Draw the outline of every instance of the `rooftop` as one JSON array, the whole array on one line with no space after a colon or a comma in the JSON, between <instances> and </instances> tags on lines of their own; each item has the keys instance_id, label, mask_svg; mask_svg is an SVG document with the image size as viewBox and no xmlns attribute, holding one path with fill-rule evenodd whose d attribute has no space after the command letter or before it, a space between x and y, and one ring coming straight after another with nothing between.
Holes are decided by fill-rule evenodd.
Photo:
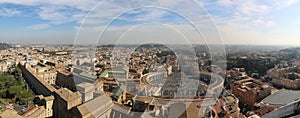
<instances>
[{"instance_id":1,"label":"rooftop","mask_svg":"<svg viewBox=\"0 0 300 118\"><path fill-rule=\"evenodd\" d=\"M269 96L262 100L262 103L270 105L275 105L282 106L287 105L287 104L300 99L300 91L298 90L290 90L282 89L277 92Z\"/></svg>"},{"instance_id":2,"label":"rooftop","mask_svg":"<svg viewBox=\"0 0 300 118\"><path fill-rule=\"evenodd\" d=\"M106 70L99 76L102 77L106 77L108 75L106 74L113 73L122 73L123 74L127 72L123 70Z\"/></svg>"},{"instance_id":3,"label":"rooftop","mask_svg":"<svg viewBox=\"0 0 300 118\"><path fill-rule=\"evenodd\" d=\"M72 101L76 99L81 98L80 93L78 92L73 92L66 88L60 88L62 89L57 89L59 90L55 91L60 97L66 101Z\"/></svg>"},{"instance_id":4,"label":"rooftop","mask_svg":"<svg viewBox=\"0 0 300 118\"><path fill-rule=\"evenodd\" d=\"M242 87L240 88L246 89L250 89L248 90L256 88L259 89L264 89L270 87L269 85L265 84L262 82L258 80L253 79L255 78L248 77L248 78L233 82L236 84L240 85Z\"/></svg>"},{"instance_id":5,"label":"rooftop","mask_svg":"<svg viewBox=\"0 0 300 118\"><path fill-rule=\"evenodd\" d=\"M122 84L120 84L119 87L114 89L113 92L114 93L113 97L117 98L118 97L122 94L126 87L126 85Z\"/></svg>"},{"instance_id":6,"label":"rooftop","mask_svg":"<svg viewBox=\"0 0 300 118\"><path fill-rule=\"evenodd\" d=\"M92 88L93 86L93 84L91 83L86 82L82 82L82 83L77 84L77 88L78 87L85 89Z\"/></svg>"},{"instance_id":7,"label":"rooftop","mask_svg":"<svg viewBox=\"0 0 300 118\"><path fill-rule=\"evenodd\" d=\"M92 77L91 79L91 76L89 76L85 73L86 74L82 73L78 73L74 72L72 73L73 75L75 84L78 84L84 82L92 83L98 78L96 77Z\"/></svg>"},{"instance_id":8,"label":"rooftop","mask_svg":"<svg viewBox=\"0 0 300 118\"><path fill-rule=\"evenodd\" d=\"M114 111L117 111L124 114L128 114L129 116L131 108L132 107L123 106L125 105L122 106L118 104L114 104L112 108Z\"/></svg>"},{"instance_id":9,"label":"rooftop","mask_svg":"<svg viewBox=\"0 0 300 118\"><path fill-rule=\"evenodd\" d=\"M20 118L22 117L18 114L16 113L18 112L13 109L5 109L4 111L0 112L0 116L4 118L10 118L8 117L16 118Z\"/></svg>"},{"instance_id":10,"label":"rooftop","mask_svg":"<svg viewBox=\"0 0 300 118\"><path fill-rule=\"evenodd\" d=\"M26 117L37 117L45 111L45 110L44 106L39 106L37 107L36 107L27 112L22 116Z\"/></svg>"},{"instance_id":11,"label":"rooftop","mask_svg":"<svg viewBox=\"0 0 300 118\"><path fill-rule=\"evenodd\" d=\"M51 95L51 96L44 97L44 98L46 101L50 101L55 99L54 96Z\"/></svg>"},{"instance_id":12,"label":"rooftop","mask_svg":"<svg viewBox=\"0 0 300 118\"><path fill-rule=\"evenodd\" d=\"M151 104L153 102L154 98L153 97L143 96L136 96L134 99L137 101L142 101L146 103L150 103Z\"/></svg>"},{"instance_id":13,"label":"rooftop","mask_svg":"<svg viewBox=\"0 0 300 118\"><path fill-rule=\"evenodd\" d=\"M112 109L110 108L114 105L113 104L110 97L109 97L105 94L102 92L97 92L94 94L98 94L97 97L96 97L90 101L87 102L83 104L78 107L79 112L83 115L85 115L89 113L95 117L100 117L102 114L103 113L107 110Z\"/></svg>"}]
</instances>

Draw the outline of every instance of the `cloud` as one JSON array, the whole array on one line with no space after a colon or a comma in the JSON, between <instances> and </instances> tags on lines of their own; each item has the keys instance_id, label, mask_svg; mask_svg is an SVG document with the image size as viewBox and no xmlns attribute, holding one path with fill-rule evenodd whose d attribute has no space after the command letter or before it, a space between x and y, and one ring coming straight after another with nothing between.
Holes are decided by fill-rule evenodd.
<instances>
[{"instance_id":1,"label":"cloud","mask_svg":"<svg viewBox=\"0 0 300 118\"><path fill-rule=\"evenodd\" d=\"M17 15L21 13L21 11L15 9L1 8L0 9L0 16L12 16Z\"/></svg>"},{"instance_id":2,"label":"cloud","mask_svg":"<svg viewBox=\"0 0 300 118\"><path fill-rule=\"evenodd\" d=\"M229 16L225 16L225 17L229 17L231 20L232 21L243 24L248 23L259 20L267 21L267 19L265 17L267 14L275 10L283 9L284 8L295 4L299 2L299 0L287 0L283 1L273 0L266 0L263 2L260 0L246 0L248 1L242 0L218 0L216 3L216 5L222 6L226 6L231 8L232 9L228 11L231 12ZM224 8L222 7L220 12L227 8ZM228 7L227 10L229 9Z\"/></svg>"},{"instance_id":3,"label":"cloud","mask_svg":"<svg viewBox=\"0 0 300 118\"><path fill-rule=\"evenodd\" d=\"M273 21L267 21L266 24L268 27L272 27L276 25L277 24Z\"/></svg>"},{"instance_id":4,"label":"cloud","mask_svg":"<svg viewBox=\"0 0 300 118\"><path fill-rule=\"evenodd\" d=\"M46 29L50 27L49 24L36 24L38 25L34 25L26 27L27 29L34 30L39 30Z\"/></svg>"},{"instance_id":5,"label":"cloud","mask_svg":"<svg viewBox=\"0 0 300 118\"><path fill-rule=\"evenodd\" d=\"M42 0L44 1L36 0L0 0L0 5L3 4L10 4L26 6L34 7L36 10L35 11L38 15L42 20L46 20L53 24L58 24L67 23L75 21L79 21L83 19L83 17L78 17L80 16L84 16L80 14L87 14L89 10L93 9L99 2L98 0L88 0L90 1L75 0L69 1L71 0L54 0L56 1L50 0ZM0 10L0 12L1 15L9 15L6 12L10 12L8 11ZM4 12L5 13L1 13L2 12Z\"/></svg>"},{"instance_id":6,"label":"cloud","mask_svg":"<svg viewBox=\"0 0 300 118\"><path fill-rule=\"evenodd\" d=\"M273 5L275 7L279 8L283 8L288 7L295 4L299 2L299 0L283 0L285 1L277 0L270 0L270 1Z\"/></svg>"},{"instance_id":7,"label":"cloud","mask_svg":"<svg viewBox=\"0 0 300 118\"><path fill-rule=\"evenodd\" d=\"M268 12L268 11L270 8L269 6L265 5L260 5L256 4L253 2L248 1L244 3L240 6L238 6L236 14L237 12L238 16L239 14L244 15L249 15L258 14L262 14Z\"/></svg>"},{"instance_id":8,"label":"cloud","mask_svg":"<svg viewBox=\"0 0 300 118\"><path fill-rule=\"evenodd\" d=\"M249 1L241 0L218 0L216 3L216 5L223 6L231 7L232 9L233 14L238 15L250 15L266 13L270 8L269 4L263 4L257 0L247 0ZM223 10L225 9L223 8L222 8Z\"/></svg>"},{"instance_id":9,"label":"cloud","mask_svg":"<svg viewBox=\"0 0 300 118\"><path fill-rule=\"evenodd\" d=\"M74 0L71 1L67 0L59 0L55 1L51 0L42 0L44 1L36 0L1 0L0 3L4 3L20 5L35 7L37 10L35 11L40 19L49 21L50 24L59 24L72 22L76 22L80 23L83 19L86 21L86 24L96 24L108 22L112 19L118 15L115 13L118 13L134 8L142 6L154 6L165 7L170 8L174 10L180 10L182 11L187 9L185 8L191 5L195 6L196 2L201 5L193 8L189 8L189 10L193 9L197 10L203 5L202 2L198 1L173 0L159 0L147 1L125 0L127 1L119 0L115 0L111 1L105 0L104 1L100 0L88 0L90 1ZM148 21L153 19L146 19L151 18L160 20L166 14L162 12L148 12L150 13L141 14L134 20L141 21ZM83 18L91 11L89 10L94 10L90 13L88 20ZM200 15L196 11L192 14L195 16ZM100 2L101 4L99 8L94 9ZM170 22L173 20L169 20Z\"/></svg>"},{"instance_id":10,"label":"cloud","mask_svg":"<svg viewBox=\"0 0 300 118\"><path fill-rule=\"evenodd\" d=\"M22 5L36 5L40 3L40 1L38 0L1 0L0 3L0 4L3 3L8 3Z\"/></svg>"},{"instance_id":11,"label":"cloud","mask_svg":"<svg viewBox=\"0 0 300 118\"><path fill-rule=\"evenodd\" d=\"M89 12L81 10L75 8L62 6L43 6L39 8L40 10L38 14L41 19L46 20L51 22L49 23L56 24L60 24L72 22L78 22L82 20L86 15Z\"/></svg>"},{"instance_id":12,"label":"cloud","mask_svg":"<svg viewBox=\"0 0 300 118\"><path fill-rule=\"evenodd\" d=\"M278 10L296 4L300 0L287 0L283 1L279 0L267 0L263 1L259 0L219 0L215 1L205 0L193 0L189 1L185 0L153 0L149 1L127 0L71 0L13 0L0 0L0 4L5 3L28 6L35 8L34 14L41 19L47 21L46 23L27 27L28 29L35 30L44 29L50 27L51 24L61 24L73 22L78 23L75 25L80 25L81 21L84 21L84 25L81 29L90 29L86 31L94 31L99 32L99 30L103 30L107 24L111 22L115 17L126 11L143 5L148 6L156 6L166 8L171 11L176 11L177 15L187 16L187 19L196 21L195 25L201 28L206 28L213 27L210 25L205 25L213 22L211 18L202 7L206 8L212 16L216 24L220 27L221 31L226 30L229 32L237 32L249 35L254 34L252 38L258 38L265 34L258 34L257 29L263 29L273 27L277 24L271 19L266 17L274 10ZM130 25L134 25L145 22L157 21L172 25L179 25L184 29L193 30L188 28L186 23L178 22L178 17L173 17L169 12L163 11L159 12L159 9L153 10L146 9L144 13L141 8L140 10L129 12L118 20L128 26L118 25L110 29L113 31L119 31L126 30ZM20 11L13 9L5 10L4 8L0 8L0 16L10 16L20 14ZM243 35L239 35L238 33L227 33L231 35L225 38L239 37L243 39ZM154 27L146 27L151 31ZM100 2L101 4L99 7L95 8ZM201 5L196 5L195 1ZM300 20L296 21L300 24ZM77 26L75 29L79 29ZM244 30L250 30L247 32Z\"/></svg>"},{"instance_id":13,"label":"cloud","mask_svg":"<svg viewBox=\"0 0 300 118\"><path fill-rule=\"evenodd\" d=\"M220 4L222 6L229 6L233 4L234 4L233 0L219 0L217 1L219 5Z\"/></svg>"},{"instance_id":14,"label":"cloud","mask_svg":"<svg viewBox=\"0 0 300 118\"><path fill-rule=\"evenodd\" d=\"M286 3L284 5L285 7L295 4L299 2L299 0L287 0L285 1Z\"/></svg>"},{"instance_id":15,"label":"cloud","mask_svg":"<svg viewBox=\"0 0 300 118\"><path fill-rule=\"evenodd\" d=\"M89 10L93 8L93 6L97 5L98 4L100 0L90 0L86 1L78 0L71 0L73 1L67 0L54 0L56 1L50 0L18 0L1 0L0 3L7 3L20 5L31 6L63 6L70 7L82 10Z\"/></svg>"},{"instance_id":16,"label":"cloud","mask_svg":"<svg viewBox=\"0 0 300 118\"><path fill-rule=\"evenodd\" d=\"M251 11L255 13L254 14L258 12L259 13L263 13L270 9L281 9L287 7L288 7L295 4L299 2L300 0L283 0L285 1L279 0L264 0L263 2L260 0L247 0L249 1L241 0L218 0L216 3L221 6L232 6L236 8L235 11L235 12L239 12L247 14L249 14Z\"/></svg>"},{"instance_id":17,"label":"cloud","mask_svg":"<svg viewBox=\"0 0 300 118\"><path fill-rule=\"evenodd\" d=\"M300 24L300 18L299 18L297 19L296 20L296 24Z\"/></svg>"}]
</instances>

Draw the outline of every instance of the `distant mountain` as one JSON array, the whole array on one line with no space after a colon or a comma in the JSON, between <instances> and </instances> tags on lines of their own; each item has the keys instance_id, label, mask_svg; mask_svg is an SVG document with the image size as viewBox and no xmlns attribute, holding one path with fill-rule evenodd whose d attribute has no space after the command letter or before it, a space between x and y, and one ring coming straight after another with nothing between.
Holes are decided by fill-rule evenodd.
<instances>
[{"instance_id":1,"label":"distant mountain","mask_svg":"<svg viewBox=\"0 0 300 118\"><path fill-rule=\"evenodd\" d=\"M10 48L12 48L12 46L6 43L0 43L0 50L4 50Z\"/></svg>"}]
</instances>

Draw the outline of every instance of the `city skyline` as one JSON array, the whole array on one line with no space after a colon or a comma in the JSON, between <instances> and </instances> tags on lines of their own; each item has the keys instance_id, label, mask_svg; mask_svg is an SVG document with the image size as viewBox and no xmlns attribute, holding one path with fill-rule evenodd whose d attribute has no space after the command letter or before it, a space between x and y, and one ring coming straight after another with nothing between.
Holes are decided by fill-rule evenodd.
<instances>
[{"instance_id":1,"label":"city skyline","mask_svg":"<svg viewBox=\"0 0 300 118\"><path fill-rule=\"evenodd\" d=\"M125 42L129 40L135 42L143 38L142 42L149 41L159 41L166 38L166 42L171 42L176 44L195 43L203 43L208 40L212 44L222 44L221 38L215 35L219 34L223 39L224 44L235 44L270 45L288 45L297 46L300 42L297 35L300 30L300 14L297 14L300 9L300 5L298 0L277 1L271 0L261 1L255 0L251 1L231 0L222 0L210 1L206 0L184 1L180 0L172 1L160 0L148 2L142 1L108 1L110 2L96 0L84 1L76 0L71 2L66 0L54 1L22 0L24 1L10 0L1 0L0 3L1 39L0 41L15 44L93 44L97 43L112 44L122 36ZM99 41L99 35L112 19L117 19L111 26L104 38ZM173 29L178 29L182 34L186 35L187 41L186 43L183 38L179 38L178 32ZM196 33L193 24L204 34L206 39ZM144 8L138 9L137 6L145 6L145 5L157 7L158 8ZM185 16L193 22L192 26L183 19ZM132 28L127 36L122 33ZM117 17L117 13L124 13L121 17ZM137 8L127 12L123 12L132 8ZM167 7L167 10L162 10L163 7ZM185 11L186 8L191 12ZM188 14L179 14L181 13L190 13ZM210 40L217 40L215 42ZM192 5L193 3L198 5Z\"/></svg>"}]
</instances>

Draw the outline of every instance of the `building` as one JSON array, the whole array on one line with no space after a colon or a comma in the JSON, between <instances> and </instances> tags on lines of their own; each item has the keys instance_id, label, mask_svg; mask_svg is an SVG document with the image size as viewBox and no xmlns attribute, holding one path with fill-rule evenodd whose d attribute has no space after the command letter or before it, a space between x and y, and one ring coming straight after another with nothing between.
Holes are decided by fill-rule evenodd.
<instances>
[{"instance_id":1,"label":"building","mask_svg":"<svg viewBox=\"0 0 300 118\"><path fill-rule=\"evenodd\" d=\"M93 83L95 80L96 82L97 76L91 74L91 72L89 72L83 71L77 68L74 68L74 71L72 73L75 85L76 84L78 84L84 82Z\"/></svg>"},{"instance_id":2,"label":"building","mask_svg":"<svg viewBox=\"0 0 300 118\"><path fill-rule=\"evenodd\" d=\"M53 108L54 96L51 95L51 96L44 97L43 95L38 95L40 96L35 97L34 101L35 105L38 105L36 106L35 106L30 110L26 112L23 116L26 117L31 117L33 118L38 117L42 118L43 117L52 117L53 115Z\"/></svg>"},{"instance_id":3,"label":"building","mask_svg":"<svg viewBox=\"0 0 300 118\"><path fill-rule=\"evenodd\" d=\"M46 118L47 117L45 113L46 111L45 107L41 106L36 106L32 108L31 107L30 111L28 111L21 117L32 118Z\"/></svg>"},{"instance_id":4,"label":"building","mask_svg":"<svg viewBox=\"0 0 300 118\"><path fill-rule=\"evenodd\" d=\"M99 78L93 83L96 91L100 90L98 91L104 91L104 78Z\"/></svg>"},{"instance_id":5,"label":"building","mask_svg":"<svg viewBox=\"0 0 300 118\"><path fill-rule=\"evenodd\" d=\"M272 81L271 81L275 86L291 89L299 89L300 87L300 78L298 79L293 79L295 80L283 78L272 78Z\"/></svg>"},{"instance_id":6,"label":"building","mask_svg":"<svg viewBox=\"0 0 300 118\"><path fill-rule=\"evenodd\" d=\"M55 97L53 109L54 109L54 117L70 117L74 116L73 111L72 113L72 108L76 108L78 105L82 104L82 101L80 92L73 92L66 88L61 88L57 90L56 90L54 94Z\"/></svg>"},{"instance_id":7,"label":"building","mask_svg":"<svg viewBox=\"0 0 300 118\"><path fill-rule=\"evenodd\" d=\"M0 111L0 117L3 118L22 118L17 112L11 104L9 105L7 105L4 110Z\"/></svg>"},{"instance_id":8,"label":"building","mask_svg":"<svg viewBox=\"0 0 300 118\"><path fill-rule=\"evenodd\" d=\"M40 63L39 63L36 65L27 66L27 68L30 68L32 70L33 74L37 75L40 79L45 81L47 83L51 85L55 85L56 77L57 73L56 70L45 65Z\"/></svg>"},{"instance_id":9,"label":"building","mask_svg":"<svg viewBox=\"0 0 300 118\"><path fill-rule=\"evenodd\" d=\"M0 64L0 71L3 72L7 72L9 67L8 66L6 62L5 61L1 61Z\"/></svg>"},{"instance_id":10,"label":"building","mask_svg":"<svg viewBox=\"0 0 300 118\"><path fill-rule=\"evenodd\" d=\"M19 66L22 71L22 74L26 82L36 95L41 95L48 96L52 95L53 92L56 91L56 87L55 89L53 86L46 82L36 74L35 70L30 66L32 65L26 64L24 65L26 66L19 65L21 66Z\"/></svg>"},{"instance_id":11,"label":"building","mask_svg":"<svg viewBox=\"0 0 300 118\"><path fill-rule=\"evenodd\" d=\"M249 77L249 78L244 79L236 81L232 83L231 82L231 87L232 93L243 103L252 106L256 103L260 101L271 94L271 88L270 86L259 81Z\"/></svg>"},{"instance_id":12,"label":"building","mask_svg":"<svg viewBox=\"0 0 300 118\"><path fill-rule=\"evenodd\" d=\"M277 117L284 118L288 117L293 118L299 118L300 114L299 116L300 110L300 102L299 100L295 100L297 101L294 101L288 104L277 109L273 110L270 112L260 117L263 118L273 118Z\"/></svg>"},{"instance_id":13,"label":"building","mask_svg":"<svg viewBox=\"0 0 300 118\"><path fill-rule=\"evenodd\" d=\"M262 100L261 103L262 104L266 105L270 105L278 107L284 106L295 101L299 100L300 98L300 91L298 90L290 90L282 89L278 91Z\"/></svg>"},{"instance_id":14,"label":"building","mask_svg":"<svg viewBox=\"0 0 300 118\"><path fill-rule=\"evenodd\" d=\"M250 117L255 116L259 116L260 117L267 114L276 109L278 108L276 106L268 105L261 105L258 107L260 108L252 111L247 112L247 116Z\"/></svg>"},{"instance_id":15,"label":"building","mask_svg":"<svg viewBox=\"0 0 300 118\"><path fill-rule=\"evenodd\" d=\"M230 83L234 82L235 81L243 79L248 78L248 77L247 73L246 73L244 68L234 68L230 70L228 70L226 71L225 86L226 88L230 88Z\"/></svg>"},{"instance_id":16,"label":"building","mask_svg":"<svg viewBox=\"0 0 300 118\"><path fill-rule=\"evenodd\" d=\"M147 82L148 83L152 85L153 86L163 86L163 84L165 80L167 77L167 72L165 71L160 71L156 72L152 72L148 73L145 79Z\"/></svg>"},{"instance_id":17,"label":"building","mask_svg":"<svg viewBox=\"0 0 300 118\"><path fill-rule=\"evenodd\" d=\"M120 83L115 79L113 78L102 78L103 80L103 90L106 91L111 91L118 87Z\"/></svg>"},{"instance_id":18,"label":"building","mask_svg":"<svg viewBox=\"0 0 300 118\"><path fill-rule=\"evenodd\" d=\"M133 109L131 110L138 112L152 111L153 110L155 106L153 104L152 106L152 101L153 103L154 99L153 97L141 96L135 96L133 99L134 103L133 101Z\"/></svg>"},{"instance_id":19,"label":"building","mask_svg":"<svg viewBox=\"0 0 300 118\"><path fill-rule=\"evenodd\" d=\"M231 94L232 95L224 96L223 97L219 99L220 107L219 107L221 112L218 113L218 116L221 117L230 118L228 117L235 118L240 118L244 116L240 113L240 109L238 105L239 101L235 96ZM214 108L217 109L218 109L219 108ZM216 106L218 106L217 104ZM217 111L219 110L215 110Z\"/></svg>"},{"instance_id":20,"label":"building","mask_svg":"<svg viewBox=\"0 0 300 118\"><path fill-rule=\"evenodd\" d=\"M134 117L131 111L131 107L127 107L116 104L114 104L112 108L112 110L110 116L112 118L132 118Z\"/></svg>"},{"instance_id":21,"label":"building","mask_svg":"<svg viewBox=\"0 0 300 118\"><path fill-rule=\"evenodd\" d=\"M247 73L246 73L244 68L234 68L230 70L227 70L226 73L226 80L229 82L234 80L238 80L243 79L248 76Z\"/></svg>"},{"instance_id":22,"label":"building","mask_svg":"<svg viewBox=\"0 0 300 118\"><path fill-rule=\"evenodd\" d=\"M300 73L299 75L300 69L297 67L286 67L288 68L276 69L271 69L267 71L267 75L272 79L271 82L271 83L277 87L281 88L296 89L300 89Z\"/></svg>"},{"instance_id":23,"label":"building","mask_svg":"<svg viewBox=\"0 0 300 118\"><path fill-rule=\"evenodd\" d=\"M105 70L100 76L100 77L107 78L123 78L128 79L128 72L124 70L119 70L121 69L117 70L113 69L114 70Z\"/></svg>"},{"instance_id":24,"label":"building","mask_svg":"<svg viewBox=\"0 0 300 118\"><path fill-rule=\"evenodd\" d=\"M63 88L67 88L72 91L75 92L77 91L75 81L72 73L65 70L58 70L57 72L57 76L55 85Z\"/></svg>"},{"instance_id":25,"label":"building","mask_svg":"<svg viewBox=\"0 0 300 118\"><path fill-rule=\"evenodd\" d=\"M87 118L110 118L110 116L112 109L113 105L114 105L110 97L106 95L105 94L105 93L101 91L98 91L94 92L94 98L91 100L77 107L75 111L74 109L74 114L76 117Z\"/></svg>"},{"instance_id":26,"label":"building","mask_svg":"<svg viewBox=\"0 0 300 118\"><path fill-rule=\"evenodd\" d=\"M123 104L124 101L125 103L124 99L126 99L126 95L125 88L126 90L126 85L122 84L120 84L117 88L113 89L112 93L113 93L112 97L114 101L115 100L119 103Z\"/></svg>"},{"instance_id":27,"label":"building","mask_svg":"<svg viewBox=\"0 0 300 118\"><path fill-rule=\"evenodd\" d=\"M77 91L78 87L77 85L81 83L92 83L96 90L103 90L103 84L104 80L100 78L96 79L98 78L95 76L90 75L86 73L79 71L74 72L72 73L66 70L58 70L57 73L56 85L60 87L64 87L67 88L72 91L75 92Z\"/></svg>"},{"instance_id":28,"label":"building","mask_svg":"<svg viewBox=\"0 0 300 118\"><path fill-rule=\"evenodd\" d=\"M83 83L77 84L77 90L81 93L82 97L82 101L85 102L89 101L89 100L93 99L93 95L95 91L94 84L85 82L81 82Z\"/></svg>"},{"instance_id":29,"label":"building","mask_svg":"<svg viewBox=\"0 0 300 118\"><path fill-rule=\"evenodd\" d=\"M180 77L180 75L174 75L166 79L161 89L160 94L161 92L161 97L166 98L197 98L204 97L205 94L207 98L208 97L218 97L220 91L222 91L223 85L223 79L218 75L210 73L204 73L200 72L198 77Z\"/></svg>"},{"instance_id":30,"label":"building","mask_svg":"<svg viewBox=\"0 0 300 118\"><path fill-rule=\"evenodd\" d=\"M174 98L176 95L179 88L182 84L182 82L180 78L176 78L172 79L167 79L162 88L161 93L161 97L166 98Z\"/></svg>"}]
</instances>

